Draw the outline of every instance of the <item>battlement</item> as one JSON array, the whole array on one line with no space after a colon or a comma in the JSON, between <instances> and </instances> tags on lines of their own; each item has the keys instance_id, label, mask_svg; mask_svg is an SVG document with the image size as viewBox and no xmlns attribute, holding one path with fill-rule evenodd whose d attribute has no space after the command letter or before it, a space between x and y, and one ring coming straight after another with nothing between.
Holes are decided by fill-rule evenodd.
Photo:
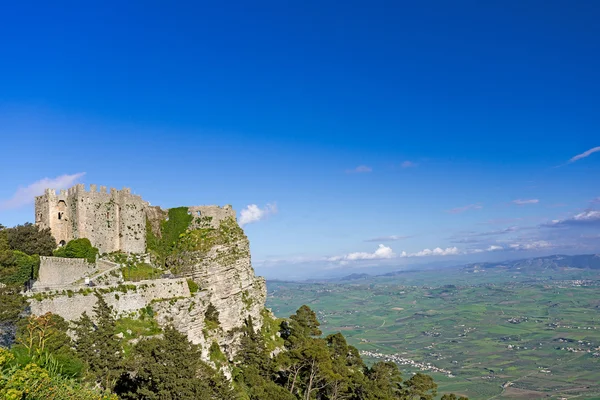
<instances>
[{"instance_id":1,"label":"battlement","mask_svg":"<svg viewBox=\"0 0 600 400\"><path fill-rule=\"evenodd\" d=\"M124 187L120 190L115 188L111 188L108 190L106 186L99 186L95 184L89 184L89 190L86 190L85 185L81 184L78 184L70 188L59 190L58 195L56 189L48 188L44 190L44 194L40 196L36 196L36 199L47 197L50 198L55 198L61 196L84 196L87 194L109 194L114 196L119 195L125 195L139 197L141 200L141 196L131 193L131 188L127 187Z\"/></svg>"}]
</instances>

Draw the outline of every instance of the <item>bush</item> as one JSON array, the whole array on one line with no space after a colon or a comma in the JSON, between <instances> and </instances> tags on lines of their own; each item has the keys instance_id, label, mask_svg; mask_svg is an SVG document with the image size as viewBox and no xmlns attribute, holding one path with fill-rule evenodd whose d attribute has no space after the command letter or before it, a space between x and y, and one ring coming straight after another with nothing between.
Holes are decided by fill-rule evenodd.
<instances>
[{"instance_id":1,"label":"bush","mask_svg":"<svg viewBox=\"0 0 600 400\"><path fill-rule=\"evenodd\" d=\"M199 291L199 287L197 283L190 279L187 279L187 283L191 294L193 294Z\"/></svg>"},{"instance_id":2,"label":"bush","mask_svg":"<svg viewBox=\"0 0 600 400\"><path fill-rule=\"evenodd\" d=\"M79 239L71 240L67 245L58 249L54 251L53 255L57 257L76 258L82 258L86 259L90 263L95 263L96 258L100 251L95 247L94 248L88 238L81 238Z\"/></svg>"},{"instance_id":3,"label":"bush","mask_svg":"<svg viewBox=\"0 0 600 400\"><path fill-rule=\"evenodd\" d=\"M160 274L160 271L154 268L150 265L146 263L140 263L131 266L127 266L122 268L122 276L125 281L132 281L137 282L142 280L146 280L153 279Z\"/></svg>"},{"instance_id":4,"label":"bush","mask_svg":"<svg viewBox=\"0 0 600 400\"><path fill-rule=\"evenodd\" d=\"M39 266L40 260L38 255L28 255L20 251L14 250L0 251L0 282L9 285L23 285L30 279L37 277L39 270Z\"/></svg>"}]
</instances>

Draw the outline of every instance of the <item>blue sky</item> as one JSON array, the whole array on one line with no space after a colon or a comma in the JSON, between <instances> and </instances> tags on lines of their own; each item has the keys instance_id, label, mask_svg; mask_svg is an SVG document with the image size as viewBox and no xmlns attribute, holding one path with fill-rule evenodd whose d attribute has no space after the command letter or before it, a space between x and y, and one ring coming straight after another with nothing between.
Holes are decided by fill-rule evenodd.
<instances>
[{"instance_id":1,"label":"blue sky","mask_svg":"<svg viewBox=\"0 0 600 400\"><path fill-rule=\"evenodd\" d=\"M30 2L5 5L0 20L0 133L2 148L0 163L0 223L11 225L33 220L32 196L44 186L67 186L77 182L130 188L155 205L232 204L245 222L256 270L269 278L289 278L405 268L421 264L507 259L554 253L588 253L600 251L600 150L600 56L600 4L592 1L531 1L335 2L126 2Z\"/></svg>"}]
</instances>

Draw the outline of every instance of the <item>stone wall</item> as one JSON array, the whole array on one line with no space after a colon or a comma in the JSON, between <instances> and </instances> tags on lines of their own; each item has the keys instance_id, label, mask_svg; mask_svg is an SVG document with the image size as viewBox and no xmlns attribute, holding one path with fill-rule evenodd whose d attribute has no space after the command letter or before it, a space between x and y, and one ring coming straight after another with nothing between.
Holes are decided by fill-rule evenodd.
<instances>
[{"instance_id":1,"label":"stone wall","mask_svg":"<svg viewBox=\"0 0 600 400\"><path fill-rule=\"evenodd\" d=\"M41 256L40 261L39 277L34 287L38 288L42 288L46 286L51 287L71 284L98 271L95 264L89 264L85 259L73 258L49 257Z\"/></svg>"},{"instance_id":2,"label":"stone wall","mask_svg":"<svg viewBox=\"0 0 600 400\"><path fill-rule=\"evenodd\" d=\"M204 227L203 222L207 220L203 217L209 217L210 221L210 225L214 228L218 228L221 221L230 217L236 218L236 213L229 204L223 207L212 205L206 206L194 206L188 207L188 212L194 217L189 229L195 229Z\"/></svg>"},{"instance_id":3,"label":"stone wall","mask_svg":"<svg viewBox=\"0 0 600 400\"><path fill-rule=\"evenodd\" d=\"M141 309L155 302L159 303L173 299L187 298L191 296L186 279L179 278L177 279L162 279L132 283L125 285L108 288L96 288L109 292L102 295L107 304L113 307L118 315L124 315ZM42 315L49 312L59 315L70 321L78 319L86 311L89 315L97 301L96 296L92 293L76 293L71 295L49 294L40 301L34 297L29 298L31 313L35 315Z\"/></svg>"},{"instance_id":4,"label":"stone wall","mask_svg":"<svg viewBox=\"0 0 600 400\"><path fill-rule=\"evenodd\" d=\"M119 266L118 264L105 260L99 260L94 264L89 264L85 259L53 257L41 256L40 263L39 276L33 287L37 291L42 290L46 287L53 289L60 287L77 284L83 284L84 277L89 277Z\"/></svg>"}]
</instances>

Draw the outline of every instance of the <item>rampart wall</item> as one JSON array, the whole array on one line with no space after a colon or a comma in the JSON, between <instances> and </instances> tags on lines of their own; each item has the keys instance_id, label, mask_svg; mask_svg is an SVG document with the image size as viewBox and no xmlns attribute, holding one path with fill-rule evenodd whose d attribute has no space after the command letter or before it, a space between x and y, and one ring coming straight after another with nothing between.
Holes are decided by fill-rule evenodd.
<instances>
[{"instance_id":1,"label":"rampart wall","mask_svg":"<svg viewBox=\"0 0 600 400\"><path fill-rule=\"evenodd\" d=\"M39 278L34 285L37 287L65 285L71 284L81 279L94 273L97 269L95 264L89 264L85 259L73 258L49 257L41 256L40 261Z\"/></svg>"},{"instance_id":2,"label":"rampart wall","mask_svg":"<svg viewBox=\"0 0 600 400\"><path fill-rule=\"evenodd\" d=\"M109 291L102 295L107 304L113 307L118 315L124 315L141 309L149 305L154 301L161 302L176 298L187 298L191 296L186 279L180 278L176 279L162 279L145 281L107 288L96 288L102 291ZM69 295L49 295L40 300L33 297L29 298L31 313L35 315L42 315L49 312L59 315L68 320L76 320L86 311L90 313L97 301L96 296L92 293L76 293Z\"/></svg>"}]
</instances>

